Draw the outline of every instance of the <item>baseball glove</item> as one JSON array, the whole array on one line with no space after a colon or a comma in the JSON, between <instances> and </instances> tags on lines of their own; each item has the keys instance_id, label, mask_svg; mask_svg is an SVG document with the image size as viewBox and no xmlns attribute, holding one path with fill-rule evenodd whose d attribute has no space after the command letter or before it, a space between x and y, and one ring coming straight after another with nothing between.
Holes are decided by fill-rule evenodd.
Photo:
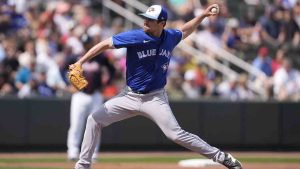
<instances>
[{"instance_id":1,"label":"baseball glove","mask_svg":"<svg viewBox=\"0 0 300 169\"><path fill-rule=\"evenodd\" d=\"M78 90L80 90L84 88L88 85L88 82L83 75L83 70L81 66L82 65L76 64L71 64L69 67L68 77L71 84Z\"/></svg>"}]
</instances>

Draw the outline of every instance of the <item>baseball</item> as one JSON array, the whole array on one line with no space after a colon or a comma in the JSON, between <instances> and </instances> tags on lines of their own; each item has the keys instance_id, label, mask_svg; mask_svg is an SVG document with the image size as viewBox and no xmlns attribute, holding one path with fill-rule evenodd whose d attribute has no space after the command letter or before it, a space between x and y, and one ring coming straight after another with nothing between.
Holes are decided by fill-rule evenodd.
<instances>
[{"instance_id":1,"label":"baseball","mask_svg":"<svg viewBox=\"0 0 300 169\"><path fill-rule=\"evenodd\" d=\"M211 10L212 13L216 13L216 15L219 11L217 7L213 7Z\"/></svg>"}]
</instances>

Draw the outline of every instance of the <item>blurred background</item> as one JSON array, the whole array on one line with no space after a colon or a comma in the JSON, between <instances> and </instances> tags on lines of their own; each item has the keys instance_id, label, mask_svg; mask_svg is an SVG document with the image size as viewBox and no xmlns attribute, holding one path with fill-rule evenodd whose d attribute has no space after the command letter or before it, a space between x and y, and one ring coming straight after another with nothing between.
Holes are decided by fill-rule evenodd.
<instances>
[{"instance_id":1,"label":"blurred background","mask_svg":"<svg viewBox=\"0 0 300 169\"><path fill-rule=\"evenodd\" d=\"M140 27L143 21L137 14L144 11L152 4L162 4L168 9L169 19L167 28L177 28L202 12L209 4L216 3L220 5L220 14L214 17L206 18L194 33L180 44L174 51L168 72L168 83L166 87L173 110L183 128L202 137L211 144L230 149L246 149L250 148L284 150L300 150L300 144L300 36L300 0L294 0L139 0L64 0L2 0L0 8L0 103L1 107L0 130L0 151L21 150L35 150L51 148L64 149L69 125L70 99L74 90L67 79L68 65L73 63L95 44L115 34L131 29ZM105 129L102 143L104 149L123 148L134 145L138 148L146 149L153 148L179 148L165 138L157 127L147 120L137 117ZM125 59L126 49L107 50L98 58L105 58L105 64L111 64L110 68L103 66L98 77L100 84L99 90L106 100L117 94L125 86ZM85 71L92 69L94 65L88 65ZM103 59L97 59L99 63L103 64Z\"/></svg>"}]
</instances>

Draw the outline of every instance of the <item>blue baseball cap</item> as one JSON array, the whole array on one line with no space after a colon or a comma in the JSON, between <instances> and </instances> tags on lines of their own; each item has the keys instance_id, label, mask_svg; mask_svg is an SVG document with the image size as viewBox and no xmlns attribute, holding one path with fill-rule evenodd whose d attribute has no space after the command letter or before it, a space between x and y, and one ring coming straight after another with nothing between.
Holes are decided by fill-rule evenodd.
<instances>
[{"instance_id":1,"label":"blue baseball cap","mask_svg":"<svg viewBox=\"0 0 300 169\"><path fill-rule=\"evenodd\" d=\"M155 20L159 20L159 21L163 20L167 20L168 18L167 10L163 7L160 5L153 5L149 7L145 13L138 14L144 17L145 18L147 18Z\"/></svg>"}]
</instances>

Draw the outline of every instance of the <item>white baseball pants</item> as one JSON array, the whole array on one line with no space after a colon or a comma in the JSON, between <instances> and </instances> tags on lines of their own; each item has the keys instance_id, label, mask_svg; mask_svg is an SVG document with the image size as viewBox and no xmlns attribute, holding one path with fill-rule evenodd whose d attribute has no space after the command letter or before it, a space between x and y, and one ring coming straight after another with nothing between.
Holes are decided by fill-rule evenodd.
<instances>
[{"instance_id":1,"label":"white baseball pants","mask_svg":"<svg viewBox=\"0 0 300 169\"><path fill-rule=\"evenodd\" d=\"M223 152L216 148L211 146L197 136L183 130L179 125L170 108L167 95L164 89L159 90L146 94L137 94L132 92L125 88L119 95L109 100L97 111L88 117L86 129L81 149L80 158L76 164L75 169L90 169L92 155L94 149L97 144L97 140L101 135L102 128L116 122L138 115L144 116L150 119L158 125L163 132L168 138L176 143L215 161L220 162L224 161L224 152Z\"/></svg>"},{"instance_id":2,"label":"white baseball pants","mask_svg":"<svg viewBox=\"0 0 300 169\"><path fill-rule=\"evenodd\" d=\"M95 92L92 94L87 94L83 92L77 92L72 95L71 101L70 114L70 127L68 133L67 144L68 150L67 155L68 153L68 159L77 159L79 156L79 150L86 121L89 115L96 111L99 107L99 103L103 104L103 99L100 93L99 92ZM97 151L98 153L100 139L99 139L96 144L97 145L94 154L93 158L97 158Z\"/></svg>"}]
</instances>

